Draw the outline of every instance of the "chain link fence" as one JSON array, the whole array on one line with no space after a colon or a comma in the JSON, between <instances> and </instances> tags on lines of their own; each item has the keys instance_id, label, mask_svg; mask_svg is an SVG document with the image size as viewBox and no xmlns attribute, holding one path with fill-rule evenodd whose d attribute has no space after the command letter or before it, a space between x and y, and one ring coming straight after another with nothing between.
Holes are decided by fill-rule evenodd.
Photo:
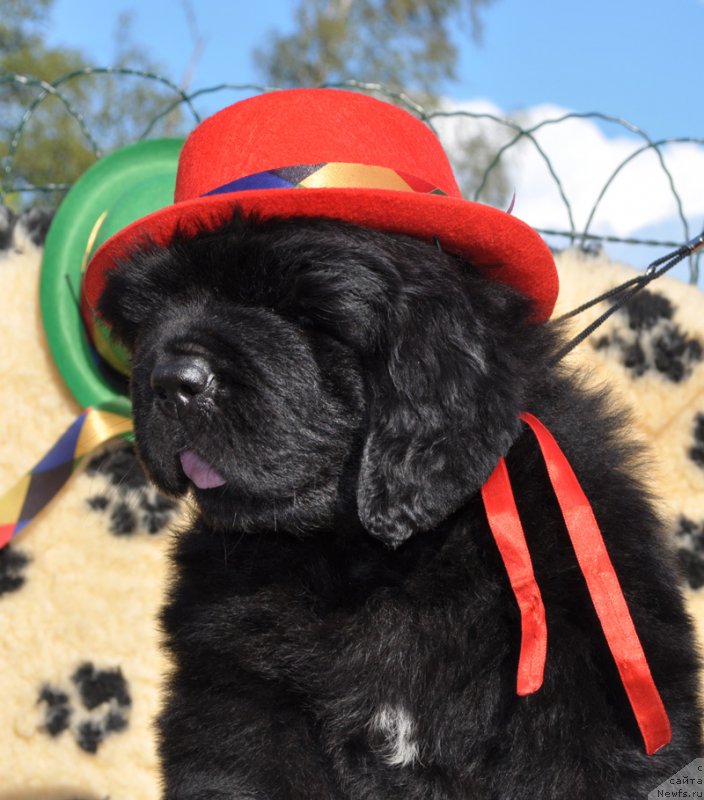
<instances>
[{"instance_id":1,"label":"chain link fence","mask_svg":"<svg viewBox=\"0 0 704 800\"><path fill-rule=\"evenodd\" d=\"M556 248L572 245L594 250L606 243L639 247L648 247L662 251L676 248L698 234L700 226L685 211L682 195L666 157L669 145L704 147L704 138L692 137L653 139L644 130L626 120L598 112L560 114L536 121L505 117L486 111L463 108L425 107L407 95L376 84L348 81L324 86L364 91L402 106L420 118L438 133L455 165L465 196L476 201L500 204L497 198L511 181L505 174L520 173L526 158L538 160L567 221L564 226L542 227L524 216ZM162 135L184 135L205 116L236 100L274 88L253 84L222 84L187 92L163 76L138 70L106 68L89 68L68 74L50 83L19 74L0 75L0 104L9 97L21 98L19 118L1 127L0 152L0 206L9 203L31 205L50 194L53 206L70 187L70 182L31 183L18 168L18 154L28 138L34 120L48 102L60 103L67 118L71 119L86 148L96 160L122 142L115 142L105 129L101 140L91 111L77 105L70 88L83 81L99 79L140 82L159 92L159 107L140 128L134 126L130 133L131 141ZM676 228L671 238L620 236L598 231L598 213L615 182L629 166L647 156L656 158L655 169L664 177L663 190L670 196ZM618 132L631 137L632 145L611 168L593 203L586 206L580 197L582 223L577 223L575 188L569 192L555 162L555 138L550 150L542 139L551 128L565 129L570 122L588 119L601 126L615 126ZM694 283L698 280L700 254L689 257L689 278ZM480 152L468 176L462 177L467 158L477 154L476 142L481 142Z\"/></svg>"}]
</instances>

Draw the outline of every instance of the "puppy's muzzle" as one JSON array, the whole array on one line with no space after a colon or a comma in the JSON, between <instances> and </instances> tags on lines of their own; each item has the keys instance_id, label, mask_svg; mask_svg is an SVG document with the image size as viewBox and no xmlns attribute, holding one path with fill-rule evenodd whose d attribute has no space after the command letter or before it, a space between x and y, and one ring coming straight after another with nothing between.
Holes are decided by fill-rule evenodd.
<instances>
[{"instance_id":1,"label":"puppy's muzzle","mask_svg":"<svg viewBox=\"0 0 704 800\"><path fill-rule=\"evenodd\" d=\"M192 411L198 401L211 392L214 382L214 375L209 365L204 359L191 356L181 356L159 361L151 372L150 384L156 396L158 404L165 414L173 418L182 419Z\"/></svg>"}]
</instances>

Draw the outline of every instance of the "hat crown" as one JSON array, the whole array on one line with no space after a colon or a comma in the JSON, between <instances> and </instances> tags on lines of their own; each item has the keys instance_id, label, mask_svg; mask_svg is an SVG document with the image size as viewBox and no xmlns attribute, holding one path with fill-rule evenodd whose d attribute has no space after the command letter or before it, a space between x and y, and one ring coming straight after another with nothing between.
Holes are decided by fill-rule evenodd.
<instances>
[{"instance_id":1,"label":"hat crown","mask_svg":"<svg viewBox=\"0 0 704 800\"><path fill-rule=\"evenodd\" d=\"M272 219L325 218L427 241L439 241L444 251L461 257L489 278L507 284L534 302L536 321L549 318L559 289L553 257L540 236L523 222L496 208L463 199L446 155L434 132L422 121L402 109L363 94L335 89L294 89L268 93L236 103L201 123L186 141L179 161L174 203L145 216L115 234L97 250L86 269L81 305L88 320L98 307L108 271L139 247L167 247L176 233L187 237L218 229L237 212L263 221Z\"/></svg>"},{"instance_id":2,"label":"hat crown","mask_svg":"<svg viewBox=\"0 0 704 800\"><path fill-rule=\"evenodd\" d=\"M422 121L400 108L359 93L334 89L296 89L268 93L247 99L222 110L200 124L187 139L180 159L174 201L180 202L198 198L230 181L269 170L292 166L339 162L363 164L384 167L423 179L451 197L461 196L448 159L437 137Z\"/></svg>"}]
</instances>

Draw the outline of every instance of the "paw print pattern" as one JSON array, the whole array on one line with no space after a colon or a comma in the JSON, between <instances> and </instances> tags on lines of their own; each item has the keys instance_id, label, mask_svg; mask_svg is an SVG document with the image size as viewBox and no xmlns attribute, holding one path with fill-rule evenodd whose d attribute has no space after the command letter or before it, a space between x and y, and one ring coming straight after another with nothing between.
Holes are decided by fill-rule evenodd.
<instances>
[{"instance_id":1,"label":"paw print pattern","mask_svg":"<svg viewBox=\"0 0 704 800\"><path fill-rule=\"evenodd\" d=\"M23 228L30 239L35 246L39 247L43 246L45 240L53 217L53 212L47 209L36 207L28 210L22 213L17 220L17 224Z\"/></svg>"},{"instance_id":2,"label":"paw print pattern","mask_svg":"<svg viewBox=\"0 0 704 800\"><path fill-rule=\"evenodd\" d=\"M0 253L9 249L12 239L13 230L15 219L10 210L3 206L0 206Z\"/></svg>"},{"instance_id":3,"label":"paw print pattern","mask_svg":"<svg viewBox=\"0 0 704 800\"><path fill-rule=\"evenodd\" d=\"M678 550L678 557L686 579L692 589L700 589L704 584L704 521L697 523L684 516L680 516L677 522L676 539Z\"/></svg>"},{"instance_id":4,"label":"paw print pattern","mask_svg":"<svg viewBox=\"0 0 704 800\"><path fill-rule=\"evenodd\" d=\"M51 737L57 737L67 730L71 732L78 746L87 753L95 754L106 737L127 729L131 701L127 683L120 669L99 670L90 662L85 662L74 672L68 687L43 686L39 693L38 703L43 705L42 729Z\"/></svg>"},{"instance_id":5,"label":"paw print pattern","mask_svg":"<svg viewBox=\"0 0 704 800\"><path fill-rule=\"evenodd\" d=\"M704 469L704 414L700 413L695 416L693 435L694 442L689 450L689 457L699 466Z\"/></svg>"},{"instance_id":6,"label":"paw print pattern","mask_svg":"<svg viewBox=\"0 0 704 800\"><path fill-rule=\"evenodd\" d=\"M178 506L176 502L163 495L150 485L135 454L133 446L129 444L122 444L106 450L95 456L88 464L86 472L90 475L101 475L109 481L108 491L89 497L87 501L90 510L108 515L110 532L118 536L130 536L142 530L150 534L157 534L167 527Z\"/></svg>"},{"instance_id":7,"label":"paw print pattern","mask_svg":"<svg viewBox=\"0 0 704 800\"><path fill-rule=\"evenodd\" d=\"M46 685L41 689L38 702L46 704L44 724L43 728L51 737L56 737L69 727L72 712L69 701L69 696L64 692Z\"/></svg>"},{"instance_id":8,"label":"paw print pattern","mask_svg":"<svg viewBox=\"0 0 704 800\"><path fill-rule=\"evenodd\" d=\"M642 290L618 313L621 317L626 316L629 324L617 328L609 335L596 338L593 346L598 350L613 349L618 352L620 361L637 378L652 369L671 382L678 383L687 378L692 370L692 366L704 358L704 349L700 341L685 334L673 319L674 309L669 299L659 293Z\"/></svg>"},{"instance_id":9,"label":"paw print pattern","mask_svg":"<svg viewBox=\"0 0 704 800\"><path fill-rule=\"evenodd\" d=\"M29 557L20 551L13 549L12 545L8 545L0 550L0 596L19 590L23 585L25 581L24 571L29 563Z\"/></svg>"},{"instance_id":10,"label":"paw print pattern","mask_svg":"<svg viewBox=\"0 0 704 800\"><path fill-rule=\"evenodd\" d=\"M17 216L4 206L0 210L0 252L14 248L20 252L22 239L26 236L36 247L41 247L45 240L52 217L52 211L39 208L32 208Z\"/></svg>"}]
</instances>

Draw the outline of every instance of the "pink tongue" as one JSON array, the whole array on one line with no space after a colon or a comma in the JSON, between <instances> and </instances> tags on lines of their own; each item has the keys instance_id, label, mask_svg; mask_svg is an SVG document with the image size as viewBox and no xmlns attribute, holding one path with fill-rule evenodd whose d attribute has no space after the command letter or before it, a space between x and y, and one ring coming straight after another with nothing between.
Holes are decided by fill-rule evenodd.
<instances>
[{"instance_id":1,"label":"pink tongue","mask_svg":"<svg viewBox=\"0 0 704 800\"><path fill-rule=\"evenodd\" d=\"M194 452L190 450L184 450L179 456L183 470L187 477L200 489L208 489L218 487L225 484L225 480L216 469L210 465Z\"/></svg>"}]
</instances>

